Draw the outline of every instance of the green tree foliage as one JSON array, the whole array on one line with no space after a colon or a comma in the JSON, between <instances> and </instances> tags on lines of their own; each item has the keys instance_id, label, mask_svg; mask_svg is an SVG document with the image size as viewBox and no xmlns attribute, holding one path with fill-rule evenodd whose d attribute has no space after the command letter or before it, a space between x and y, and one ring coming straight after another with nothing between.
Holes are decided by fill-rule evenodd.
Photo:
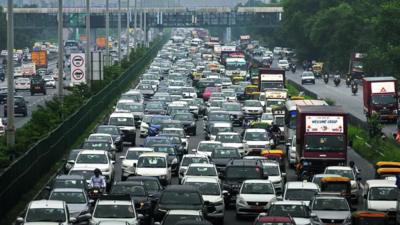
<instances>
[{"instance_id":1,"label":"green tree foliage","mask_svg":"<svg viewBox=\"0 0 400 225\"><path fill-rule=\"evenodd\" d=\"M382 129L386 126L380 122L381 120L381 114L379 113L375 113L369 118L367 120L369 135L369 136L371 139L373 138L382 136Z\"/></svg>"}]
</instances>

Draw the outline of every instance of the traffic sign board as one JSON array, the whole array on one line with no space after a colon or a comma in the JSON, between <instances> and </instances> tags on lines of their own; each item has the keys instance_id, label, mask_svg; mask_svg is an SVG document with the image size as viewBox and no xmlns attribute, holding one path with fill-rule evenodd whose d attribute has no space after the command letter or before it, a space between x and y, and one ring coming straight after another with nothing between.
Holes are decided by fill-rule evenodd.
<instances>
[{"instance_id":1,"label":"traffic sign board","mask_svg":"<svg viewBox=\"0 0 400 225\"><path fill-rule=\"evenodd\" d=\"M72 60L72 64L76 67L82 67L85 63L84 64L84 59L81 55L77 55L73 57Z\"/></svg>"},{"instance_id":2,"label":"traffic sign board","mask_svg":"<svg viewBox=\"0 0 400 225\"><path fill-rule=\"evenodd\" d=\"M71 53L71 83L82 83L86 82L86 66L85 59L86 61L85 55L84 53Z\"/></svg>"},{"instance_id":3,"label":"traffic sign board","mask_svg":"<svg viewBox=\"0 0 400 225\"><path fill-rule=\"evenodd\" d=\"M83 70L79 69L74 69L76 70L72 71L71 76L71 82L82 82L82 81L85 76L85 72Z\"/></svg>"}]
</instances>

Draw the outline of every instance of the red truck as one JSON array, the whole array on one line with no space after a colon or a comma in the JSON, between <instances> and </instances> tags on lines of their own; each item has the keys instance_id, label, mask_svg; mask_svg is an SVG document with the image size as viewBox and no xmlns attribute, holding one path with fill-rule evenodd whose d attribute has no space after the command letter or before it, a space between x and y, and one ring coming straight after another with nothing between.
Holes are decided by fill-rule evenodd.
<instances>
[{"instance_id":1,"label":"red truck","mask_svg":"<svg viewBox=\"0 0 400 225\"><path fill-rule=\"evenodd\" d=\"M281 69L273 68L259 68L259 77L258 75L259 81L259 91L262 92L267 88L285 88L285 70Z\"/></svg>"},{"instance_id":2,"label":"red truck","mask_svg":"<svg viewBox=\"0 0 400 225\"><path fill-rule=\"evenodd\" d=\"M346 165L347 159L347 119L348 114L341 106L302 106L298 105L296 113L296 141L297 161L299 162L301 157L304 157L310 166L311 172L320 173L328 166L342 166Z\"/></svg>"},{"instance_id":3,"label":"red truck","mask_svg":"<svg viewBox=\"0 0 400 225\"><path fill-rule=\"evenodd\" d=\"M221 50L220 63L225 66L226 66L226 59L230 57L230 54L238 52L237 51L236 46L221 46Z\"/></svg>"},{"instance_id":4,"label":"red truck","mask_svg":"<svg viewBox=\"0 0 400 225\"><path fill-rule=\"evenodd\" d=\"M367 54L359 53L353 53L355 54L351 54L350 58L349 67L349 72L348 72L353 78L354 79L362 79L365 77L365 73L363 70L363 65L361 61L361 59L365 57L366 55Z\"/></svg>"},{"instance_id":5,"label":"red truck","mask_svg":"<svg viewBox=\"0 0 400 225\"><path fill-rule=\"evenodd\" d=\"M369 77L367 78L363 78L363 95L364 109L364 113L369 117L374 113L380 113L383 120L387 120L392 122L396 122L398 115L398 82L396 78L390 77Z\"/></svg>"}]
</instances>

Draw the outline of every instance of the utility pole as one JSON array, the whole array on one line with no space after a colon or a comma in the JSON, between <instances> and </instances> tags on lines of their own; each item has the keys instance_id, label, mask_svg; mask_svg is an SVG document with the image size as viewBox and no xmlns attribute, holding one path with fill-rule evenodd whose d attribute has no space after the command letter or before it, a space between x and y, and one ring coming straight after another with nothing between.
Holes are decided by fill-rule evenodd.
<instances>
[{"instance_id":1,"label":"utility pole","mask_svg":"<svg viewBox=\"0 0 400 225\"><path fill-rule=\"evenodd\" d=\"M118 65L121 66L121 0L118 0Z\"/></svg>"},{"instance_id":2,"label":"utility pole","mask_svg":"<svg viewBox=\"0 0 400 225\"><path fill-rule=\"evenodd\" d=\"M137 23L137 0L135 0L134 15L134 28L133 33L134 47L134 51L136 52L137 45L136 41L137 43L136 37L137 37L136 33Z\"/></svg>"},{"instance_id":3,"label":"utility pole","mask_svg":"<svg viewBox=\"0 0 400 225\"><path fill-rule=\"evenodd\" d=\"M129 61L130 49L130 45L129 47L130 41L130 31L129 33L130 27L130 11L129 0L127 0L127 15L126 13L127 19L127 61Z\"/></svg>"},{"instance_id":4,"label":"utility pole","mask_svg":"<svg viewBox=\"0 0 400 225\"><path fill-rule=\"evenodd\" d=\"M86 44L86 81L90 81L90 64L91 66L90 59L90 0L86 0L86 41L87 39Z\"/></svg>"},{"instance_id":5,"label":"utility pole","mask_svg":"<svg viewBox=\"0 0 400 225\"><path fill-rule=\"evenodd\" d=\"M105 36L106 51L106 55L105 59L106 59L105 65L108 66L110 66L109 51L109 0L106 0L106 25Z\"/></svg>"},{"instance_id":6,"label":"utility pole","mask_svg":"<svg viewBox=\"0 0 400 225\"><path fill-rule=\"evenodd\" d=\"M63 102L63 78L64 74L63 69L64 65L63 64L63 44L62 46L63 40L63 9L62 11L63 4L63 0L59 0L58 3L58 40L59 44L58 55L58 72L59 76L58 83L58 97L59 101Z\"/></svg>"},{"instance_id":7,"label":"utility pole","mask_svg":"<svg viewBox=\"0 0 400 225\"><path fill-rule=\"evenodd\" d=\"M147 36L148 38L146 26L147 14L147 8L145 8L143 13L144 19L144 47L148 48L146 47L148 47L147 45L148 43Z\"/></svg>"},{"instance_id":8,"label":"utility pole","mask_svg":"<svg viewBox=\"0 0 400 225\"><path fill-rule=\"evenodd\" d=\"M8 105L7 110L7 145L15 145L15 137L14 114L14 75L13 77L14 69L13 51L14 47L14 37L13 14L13 0L7 0L7 13L8 17L7 26L7 71L7 101Z\"/></svg>"},{"instance_id":9,"label":"utility pole","mask_svg":"<svg viewBox=\"0 0 400 225\"><path fill-rule=\"evenodd\" d=\"M143 11L142 4L142 0L140 0L140 10L139 8L140 16L140 37L139 42L141 47L143 47L143 31L142 27L143 19Z\"/></svg>"}]
</instances>

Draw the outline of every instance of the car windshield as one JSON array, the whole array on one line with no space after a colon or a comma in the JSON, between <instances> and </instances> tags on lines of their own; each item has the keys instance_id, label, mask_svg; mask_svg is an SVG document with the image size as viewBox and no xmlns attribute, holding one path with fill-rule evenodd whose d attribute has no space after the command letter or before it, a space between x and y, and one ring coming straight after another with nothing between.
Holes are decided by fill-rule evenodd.
<instances>
[{"instance_id":1,"label":"car windshield","mask_svg":"<svg viewBox=\"0 0 400 225\"><path fill-rule=\"evenodd\" d=\"M171 120L170 119L169 117L155 117L151 120L151 124L156 125L161 125L163 121L167 120Z\"/></svg>"},{"instance_id":2,"label":"car windshield","mask_svg":"<svg viewBox=\"0 0 400 225\"><path fill-rule=\"evenodd\" d=\"M223 107L225 109L228 111L241 111L241 106L238 104L224 104Z\"/></svg>"},{"instance_id":3,"label":"car windshield","mask_svg":"<svg viewBox=\"0 0 400 225\"><path fill-rule=\"evenodd\" d=\"M146 109L164 109L163 105L160 103L155 103L149 102L148 104L147 102Z\"/></svg>"},{"instance_id":4,"label":"car windshield","mask_svg":"<svg viewBox=\"0 0 400 225\"><path fill-rule=\"evenodd\" d=\"M316 198L314 202L312 208L313 210L332 211L350 211L350 209L346 199L345 198L335 199L337 198L332 199L326 198Z\"/></svg>"},{"instance_id":5,"label":"car windshield","mask_svg":"<svg viewBox=\"0 0 400 225\"><path fill-rule=\"evenodd\" d=\"M312 77L315 75L311 72L305 72L301 75L303 75L303 77ZM318 68L313 68L316 69L320 69Z\"/></svg>"},{"instance_id":6,"label":"car windshield","mask_svg":"<svg viewBox=\"0 0 400 225\"><path fill-rule=\"evenodd\" d=\"M396 201L397 199L397 188L391 187L374 187L370 189L369 194L369 200L376 201Z\"/></svg>"},{"instance_id":7,"label":"car windshield","mask_svg":"<svg viewBox=\"0 0 400 225\"><path fill-rule=\"evenodd\" d=\"M261 107L261 103L258 101L245 101L244 103L244 107Z\"/></svg>"},{"instance_id":8,"label":"car windshield","mask_svg":"<svg viewBox=\"0 0 400 225\"><path fill-rule=\"evenodd\" d=\"M141 154L142 155L143 153L147 153L150 151L148 151L133 150L129 151L128 151L126 156L125 159L130 160L137 160Z\"/></svg>"},{"instance_id":9,"label":"car windshield","mask_svg":"<svg viewBox=\"0 0 400 225\"><path fill-rule=\"evenodd\" d=\"M124 126L134 126L134 120L133 118L123 117L111 117L110 120L109 125Z\"/></svg>"},{"instance_id":10,"label":"car windshield","mask_svg":"<svg viewBox=\"0 0 400 225\"><path fill-rule=\"evenodd\" d=\"M278 166L269 165L265 165L263 166L264 174L266 174L270 176L280 176L279 170Z\"/></svg>"},{"instance_id":11,"label":"car windshield","mask_svg":"<svg viewBox=\"0 0 400 225\"><path fill-rule=\"evenodd\" d=\"M81 192L53 192L50 197L49 200L57 200L64 201L68 204L83 204L87 202L86 199L85 195Z\"/></svg>"},{"instance_id":12,"label":"car windshield","mask_svg":"<svg viewBox=\"0 0 400 225\"><path fill-rule=\"evenodd\" d=\"M80 154L77 159L77 163L82 164L108 164L108 160L106 156L107 155L101 154Z\"/></svg>"},{"instance_id":13,"label":"car windshield","mask_svg":"<svg viewBox=\"0 0 400 225\"><path fill-rule=\"evenodd\" d=\"M215 140L223 143L242 143L242 141L239 135L233 135L229 134L231 135L217 135Z\"/></svg>"},{"instance_id":14,"label":"car windshield","mask_svg":"<svg viewBox=\"0 0 400 225\"><path fill-rule=\"evenodd\" d=\"M139 102L139 99L137 95L131 94L123 94L122 96L121 94L121 99L119 100L134 100L135 102Z\"/></svg>"},{"instance_id":15,"label":"car windshield","mask_svg":"<svg viewBox=\"0 0 400 225\"><path fill-rule=\"evenodd\" d=\"M262 173L259 167L238 166L237 166L231 166L226 168L226 177L228 180L231 179L239 179L243 180L250 179L261 179L262 177Z\"/></svg>"},{"instance_id":16,"label":"car windshield","mask_svg":"<svg viewBox=\"0 0 400 225\"><path fill-rule=\"evenodd\" d=\"M69 174L70 175L78 175L82 176L85 180L90 180L90 179L94 174L94 169L92 170L71 170Z\"/></svg>"},{"instance_id":17,"label":"car windshield","mask_svg":"<svg viewBox=\"0 0 400 225\"><path fill-rule=\"evenodd\" d=\"M285 105L285 101L279 101L271 100L267 100L266 105L266 107L271 107L271 108L275 106L281 106Z\"/></svg>"},{"instance_id":18,"label":"car windshield","mask_svg":"<svg viewBox=\"0 0 400 225\"><path fill-rule=\"evenodd\" d=\"M217 149L219 150L214 150L212 156L212 158L238 158L239 156L238 152L236 151L238 150L233 149L225 150L221 150Z\"/></svg>"},{"instance_id":19,"label":"car windshield","mask_svg":"<svg viewBox=\"0 0 400 225\"><path fill-rule=\"evenodd\" d=\"M28 83L31 81L27 78L20 78L15 81L18 83Z\"/></svg>"},{"instance_id":20,"label":"car windshield","mask_svg":"<svg viewBox=\"0 0 400 225\"><path fill-rule=\"evenodd\" d=\"M89 180L94 174L94 170L92 171L72 171L71 170L70 175L82 175L84 180L63 179L55 179L53 186L53 189L67 189L71 188L82 189L86 189L85 186L86 180Z\"/></svg>"},{"instance_id":21,"label":"car windshield","mask_svg":"<svg viewBox=\"0 0 400 225\"><path fill-rule=\"evenodd\" d=\"M158 80L157 76L149 75L147 75L143 77L143 80L152 80L150 81L154 80Z\"/></svg>"},{"instance_id":22,"label":"car windshield","mask_svg":"<svg viewBox=\"0 0 400 225\"><path fill-rule=\"evenodd\" d=\"M219 92L219 89L217 88L206 88L204 92L209 92L213 93L214 92Z\"/></svg>"},{"instance_id":23,"label":"car windshield","mask_svg":"<svg viewBox=\"0 0 400 225\"><path fill-rule=\"evenodd\" d=\"M166 162L164 157L159 157L147 156L145 157L140 157L138 161L138 167L141 168L166 168Z\"/></svg>"},{"instance_id":24,"label":"car windshield","mask_svg":"<svg viewBox=\"0 0 400 225\"><path fill-rule=\"evenodd\" d=\"M169 86L184 86L184 82L182 81L170 81L169 84Z\"/></svg>"},{"instance_id":25,"label":"car windshield","mask_svg":"<svg viewBox=\"0 0 400 225\"><path fill-rule=\"evenodd\" d=\"M185 182L184 186L185 185L189 185L194 186L199 190L202 195L212 195L219 196L220 194L220 187L218 183L214 183L198 182Z\"/></svg>"},{"instance_id":26,"label":"car windshield","mask_svg":"<svg viewBox=\"0 0 400 225\"><path fill-rule=\"evenodd\" d=\"M351 180L355 180L354 174L352 170L341 170L333 169L329 169L325 171L325 174L334 174L338 175L342 177L346 177L350 179Z\"/></svg>"},{"instance_id":27,"label":"car windshield","mask_svg":"<svg viewBox=\"0 0 400 225\"><path fill-rule=\"evenodd\" d=\"M261 120L273 120L273 114L269 113L266 113L262 114Z\"/></svg>"},{"instance_id":28,"label":"car windshield","mask_svg":"<svg viewBox=\"0 0 400 225\"><path fill-rule=\"evenodd\" d=\"M387 223L387 218L383 217L371 217L367 216L369 217L359 217L358 220L358 225L379 225Z\"/></svg>"},{"instance_id":29,"label":"car windshield","mask_svg":"<svg viewBox=\"0 0 400 225\"><path fill-rule=\"evenodd\" d=\"M319 151L317 152L342 151L340 152L345 151L345 148L346 144L343 136L341 135L307 135L305 139L305 151L312 152Z\"/></svg>"},{"instance_id":30,"label":"car windshield","mask_svg":"<svg viewBox=\"0 0 400 225\"><path fill-rule=\"evenodd\" d=\"M229 121L230 123L230 115L228 114L222 114L214 113L209 116L209 121Z\"/></svg>"},{"instance_id":31,"label":"car windshield","mask_svg":"<svg viewBox=\"0 0 400 225\"><path fill-rule=\"evenodd\" d=\"M199 163L208 164L208 160L204 157L186 157L183 159L182 166L187 166L193 163Z\"/></svg>"},{"instance_id":32,"label":"car windshield","mask_svg":"<svg viewBox=\"0 0 400 225\"><path fill-rule=\"evenodd\" d=\"M232 131L232 128L230 127L213 127L211 131L212 136L213 135L216 135L220 132L228 132Z\"/></svg>"},{"instance_id":33,"label":"car windshield","mask_svg":"<svg viewBox=\"0 0 400 225\"><path fill-rule=\"evenodd\" d=\"M135 218L135 214L134 209L131 205L118 205L114 204L110 205L97 204L95 209L94 216L92 217L99 218L119 218L117 219L124 218Z\"/></svg>"},{"instance_id":34,"label":"car windshield","mask_svg":"<svg viewBox=\"0 0 400 225\"><path fill-rule=\"evenodd\" d=\"M236 96L235 92L224 92L225 96L228 97L235 97ZM228 111L229 111L229 110L228 109Z\"/></svg>"},{"instance_id":35,"label":"car windshield","mask_svg":"<svg viewBox=\"0 0 400 225\"><path fill-rule=\"evenodd\" d=\"M277 64L288 64L288 61L286 60L279 60L279 63Z\"/></svg>"},{"instance_id":36,"label":"car windshield","mask_svg":"<svg viewBox=\"0 0 400 225\"><path fill-rule=\"evenodd\" d=\"M241 194L274 194L274 189L271 183L256 183L246 182L243 186L241 190Z\"/></svg>"},{"instance_id":37,"label":"car windshield","mask_svg":"<svg viewBox=\"0 0 400 225\"><path fill-rule=\"evenodd\" d=\"M85 142L82 148L82 149L99 150L110 150L111 148L110 143L104 142Z\"/></svg>"},{"instance_id":38,"label":"car windshield","mask_svg":"<svg viewBox=\"0 0 400 225\"><path fill-rule=\"evenodd\" d=\"M221 108L223 103L225 102L223 101L213 101L212 103L211 101L210 107L214 107Z\"/></svg>"},{"instance_id":39,"label":"car windshield","mask_svg":"<svg viewBox=\"0 0 400 225\"><path fill-rule=\"evenodd\" d=\"M66 222L66 218L67 218L65 210L62 208L30 208L27 213L26 218L26 222L33 222L31 223L38 222Z\"/></svg>"},{"instance_id":40,"label":"car windshield","mask_svg":"<svg viewBox=\"0 0 400 225\"><path fill-rule=\"evenodd\" d=\"M182 90L180 89L169 89L168 92L170 95L182 95Z\"/></svg>"},{"instance_id":41,"label":"car windshield","mask_svg":"<svg viewBox=\"0 0 400 225\"><path fill-rule=\"evenodd\" d=\"M268 216L283 217L292 216L290 217L305 218L309 218L306 207L305 205L272 205L269 210L268 215Z\"/></svg>"},{"instance_id":42,"label":"car windshield","mask_svg":"<svg viewBox=\"0 0 400 225\"><path fill-rule=\"evenodd\" d=\"M177 134L182 138L186 138L185 133L183 130L164 130L163 129L162 134ZM178 125L180 125L179 123Z\"/></svg>"},{"instance_id":43,"label":"car windshield","mask_svg":"<svg viewBox=\"0 0 400 225\"><path fill-rule=\"evenodd\" d=\"M189 109L183 108L185 109L171 109L170 114L173 115L180 113L190 113Z\"/></svg>"},{"instance_id":44,"label":"car windshield","mask_svg":"<svg viewBox=\"0 0 400 225\"><path fill-rule=\"evenodd\" d=\"M171 140L167 138L159 138L157 139L146 139L145 144L146 142L146 147L152 147L153 145L160 144L171 144Z\"/></svg>"},{"instance_id":45,"label":"car windshield","mask_svg":"<svg viewBox=\"0 0 400 225\"><path fill-rule=\"evenodd\" d=\"M139 88L137 89L144 90L153 90L152 85L148 84L143 84L139 85Z\"/></svg>"},{"instance_id":46,"label":"car windshield","mask_svg":"<svg viewBox=\"0 0 400 225\"><path fill-rule=\"evenodd\" d=\"M120 185L113 185L111 190L110 193L111 194L128 194L132 196L146 196L146 192L143 186L138 186Z\"/></svg>"},{"instance_id":47,"label":"car windshield","mask_svg":"<svg viewBox=\"0 0 400 225\"><path fill-rule=\"evenodd\" d=\"M52 76L43 76L42 78L46 81L52 80ZM43 72L45 72L44 70Z\"/></svg>"},{"instance_id":48,"label":"car windshield","mask_svg":"<svg viewBox=\"0 0 400 225\"><path fill-rule=\"evenodd\" d=\"M287 188L289 189L286 189L284 200L295 200L310 201L313 196L318 192L318 189L299 189Z\"/></svg>"},{"instance_id":49,"label":"car windshield","mask_svg":"<svg viewBox=\"0 0 400 225\"><path fill-rule=\"evenodd\" d=\"M198 151L211 152L212 152L212 150L218 147L222 147L222 144L220 143L200 143L199 148L198 146Z\"/></svg>"},{"instance_id":50,"label":"car windshield","mask_svg":"<svg viewBox=\"0 0 400 225\"><path fill-rule=\"evenodd\" d=\"M176 114L173 119L175 120L184 121L193 121L193 119L192 114Z\"/></svg>"},{"instance_id":51,"label":"car windshield","mask_svg":"<svg viewBox=\"0 0 400 225\"><path fill-rule=\"evenodd\" d=\"M182 92L186 92L193 93L195 92L195 89L192 87L184 87L186 88L182 88Z\"/></svg>"},{"instance_id":52,"label":"car windshield","mask_svg":"<svg viewBox=\"0 0 400 225\"><path fill-rule=\"evenodd\" d=\"M112 141L112 137L110 136L96 135L92 135L90 136L89 136L88 140L102 140L109 141L110 144Z\"/></svg>"},{"instance_id":53,"label":"car windshield","mask_svg":"<svg viewBox=\"0 0 400 225\"><path fill-rule=\"evenodd\" d=\"M371 98L372 104L376 105L385 104L397 104L396 95L372 95Z\"/></svg>"},{"instance_id":54,"label":"car windshield","mask_svg":"<svg viewBox=\"0 0 400 225\"><path fill-rule=\"evenodd\" d=\"M266 132L246 132L244 140L249 141L267 141L269 140L268 135L268 133Z\"/></svg>"},{"instance_id":55,"label":"car windshield","mask_svg":"<svg viewBox=\"0 0 400 225\"><path fill-rule=\"evenodd\" d=\"M142 122L147 123L151 121L154 117L153 115L145 115L143 118Z\"/></svg>"},{"instance_id":56,"label":"car windshield","mask_svg":"<svg viewBox=\"0 0 400 225\"><path fill-rule=\"evenodd\" d=\"M138 105L124 104L122 107L123 110L127 110L131 112L143 112L143 107L142 105Z\"/></svg>"},{"instance_id":57,"label":"car windshield","mask_svg":"<svg viewBox=\"0 0 400 225\"><path fill-rule=\"evenodd\" d=\"M170 204L189 205L202 205L202 202L200 196L197 192L177 192L167 191L169 192L164 192L160 200L160 204Z\"/></svg>"},{"instance_id":58,"label":"car windshield","mask_svg":"<svg viewBox=\"0 0 400 225\"><path fill-rule=\"evenodd\" d=\"M157 152L166 153L170 156L176 156L175 149L174 147L168 147L158 146L154 146L153 148L154 152Z\"/></svg>"},{"instance_id":59,"label":"car windshield","mask_svg":"<svg viewBox=\"0 0 400 225\"><path fill-rule=\"evenodd\" d=\"M217 174L216 170L212 167L201 167L195 166L197 167L190 167L190 165L185 175L192 176L217 176Z\"/></svg>"}]
</instances>

